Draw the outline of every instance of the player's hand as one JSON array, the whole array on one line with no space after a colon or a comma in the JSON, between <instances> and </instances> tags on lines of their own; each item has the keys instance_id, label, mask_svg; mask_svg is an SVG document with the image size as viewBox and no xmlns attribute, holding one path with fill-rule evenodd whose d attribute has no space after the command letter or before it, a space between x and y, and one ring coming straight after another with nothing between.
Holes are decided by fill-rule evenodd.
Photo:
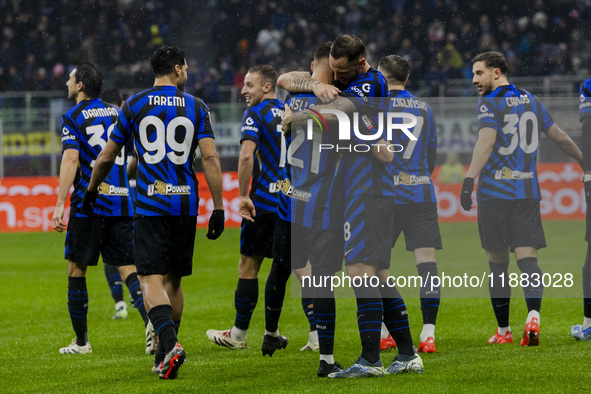
<instances>
[{"instance_id":1,"label":"player's hand","mask_svg":"<svg viewBox=\"0 0 591 394\"><path fill-rule=\"evenodd\" d=\"M321 99L322 103L329 103L336 99L341 91L333 85L327 84L321 82L317 82L319 83L313 85L313 93Z\"/></svg>"},{"instance_id":2,"label":"player's hand","mask_svg":"<svg viewBox=\"0 0 591 394\"><path fill-rule=\"evenodd\" d=\"M87 215L91 215L93 210L93 206L95 203L98 197L98 191L94 191L94 192L87 190L86 190L82 198L82 208L83 212Z\"/></svg>"},{"instance_id":3,"label":"player's hand","mask_svg":"<svg viewBox=\"0 0 591 394\"><path fill-rule=\"evenodd\" d=\"M250 198L248 197L244 197L240 199L239 206L239 213L242 218L248 220L252 222L254 222L254 217L256 217L256 213L255 209L254 204Z\"/></svg>"},{"instance_id":4,"label":"player's hand","mask_svg":"<svg viewBox=\"0 0 591 394\"><path fill-rule=\"evenodd\" d=\"M584 187L585 193L586 203L589 207L591 204L591 181L586 181L588 182L584 182Z\"/></svg>"},{"instance_id":5,"label":"player's hand","mask_svg":"<svg viewBox=\"0 0 591 394\"><path fill-rule=\"evenodd\" d=\"M52 218L52 222L54 229L58 232L62 232L66 229L66 225L63 221L64 210L64 206L62 205L57 205L54 211L53 217Z\"/></svg>"},{"instance_id":6,"label":"player's hand","mask_svg":"<svg viewBox=\"0 0 591 394\"><path fill-rule=\"evenodd\" d=\"M281 122L282 130L284 136L289 136L291 132L291 120L292 112L290 108L287 104L284 104L284 108L285 107Z\"/></svg>"},{"instance_id":7,"label":"player's hand","mask_svg":"<svg viewBox=\"0 0 591 394\"><path fill-rule=\"evenodd\" d=\"M465 177L463 182L462 189L460 195L460 201L462 208L466 211L470 211L472 204L472 193L474 186L474 178Z\"/></svg>"},{"instance_id":8,"label":"player's hand","mask_svg":"<svg viewBox=\"0 0 591 394\"><path fill-rule=\"evenodd\" d=\"M223 209L218 209L213 211L210 217L209 222L209 227L207 235L206 234L207 238L211 240L215 240L220 237L224 230L225 222L225 214Z\"/></svg>"}]
</instances>

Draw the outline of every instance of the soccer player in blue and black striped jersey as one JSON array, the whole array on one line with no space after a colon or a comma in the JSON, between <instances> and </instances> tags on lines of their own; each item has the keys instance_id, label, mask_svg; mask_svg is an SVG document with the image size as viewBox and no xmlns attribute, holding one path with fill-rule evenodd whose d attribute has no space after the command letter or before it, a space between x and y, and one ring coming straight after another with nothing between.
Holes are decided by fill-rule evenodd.
<instances>
[{"instance_id":1,"label":"soccer player in blue and black striped jersey","mask_svg":"<svg viewBox=\"0 0 591 394\"><path fill-rule=\"evenodd\" d=\"M498 324L495 334L489 339L489 343L512 343L513 339L509 324L510 287L507 283L510 252L514 253L520 270L528 279L528 285L523 288L528 311L523 337L521 341L521 346L538 346L539 339L540 310L543 292L542 273L537 260L537 250L546 246L540 213L540 191L537 177L536 160L540 138L540 132L544 132L555 144L569 156L582 163L582 154L570 137L556 125L538 98L530 93L509 83L507 79L507 66L504 56L497 52L484 52L473 59L473 82L481 96L478 106L479 134L470 166L463 184L460 197L463 210L471 210L474 179L479 174L477 197L478 205L478 225L482 246L487 252L492 275L489 285L491 300Z\"/></svg>"},{"instance_id":2,"label":"soccer player in blue and black striped jersey","mask_svg":"<svg viewBox=\"0 0 591 394\"><path fill-rule=\"evenodd\" d=\"M208 330L207 335L213 343L233 349L244 349L247 344L247 332L252 315L257 303L259 291L258 276L261 264L265 257L273 258L273 244L278 192L276 185L281 176L280 159L285 148L280 125L283 112L283 103L275 97L277 73L270 65L259 65L249 69L245 77L242 92L248 107L244 113L241 129L241 149L238 168L239 188L239 211L243 220L241 228L240 243L239 279L235 294L235 307L236 311L234 327L227 330ZM287 345L287 339L275 333L266 333L266 338L283 348Z\"/></svg>"},{"instance_id":3,"label":"soccer player in blue and black striped jersey","mask_svg":"<svg viewBox=\"0 0 591 394\"><path fill-rule=\"evenodd\" d=\"M184 51L175 47L163 46L156 50L150 59L155 78L154 87L132 96L126 102L112 135L97 160L88 189L84 195L83 207L92 212L98 186L110 169L123 146L133 137L138 163L134 226L134 251L140 280L150 320L159 336L160 344L152 371L159 374L161 379L174 379L185 359L185 353L177 338L184 302L180 279L191 274L199 201L197 180L193 169L196 149L200 149L204 172L213 199L214 209L209 222L208 239L217 239L224 229L221 168L215 148L214 137L208 108L202 101L183 91L187 76L187 65Z\"/></svg>"},{"instance_id":4,"label":"soccer player in blue and black striped jersey","mask_svg":"<svg viewBox=\"0 0 591 394\"><path fill-rule=\"evenodd\" d=\"M64 204L73 183L75 187L71 197L70 216L67 229L65 257L68 261L68 306L76 337L70 346L59 349L64 354L92 352L87 336L88 295L85 276L88 266L97 265L99 253L106 264L117 266L122 280L126 283L143 319L148 333L152 333L147 317L134 263L132 244L132 205L126 169L126 158L124 154L117 157L116 164L101 185L95 211L91 216L82 211L82 196L90 180L92 168L99 153L105 146L119 113L117 108L98 99L103 79L101 69L90 63L82 63L71 72L68 82L68 98L75 101L76 105L65 113L61 119L63 155L60 170L60 184L58 198L52 221L56 231L61 232L67 228L63 220ZM152 352L154 343L152 335L147 338L147 352Z\"/></svg>"},{"instance_id":5,"label":"soccer player in blue and black striped jersey","mask_svg":"<svg viewBox=\"0 0 591 394\"><path fill-rule=\"evenodd\" d=\"M580 120L582 124L582 146L583 158L584 184L586 200L586 231L585 240L588 244L585 262L582 271L584 311L584 317L583 324L576 324L571 329L571 335L578 340L591 341L591 79L588 79L580 85L580 101L579 106Z\"/></svg>"},{"instance_id":6,"label":"soccer player in blue and black striped jersey","mask_svg":"<svg viewBox=\"0 0 591 394\"><path fill-rule=\"evenodd\" d=\"M427 103L418 99L404 88L410 74L410 68L407 61L395 54L380 59L378 69L387 78L389 89L389 112L413 114L417 121L416 127L408 130L417 140L413 140L400 129L396 129L391 142L405 147L401 153L395 155L391 167L395 187L394 228L393 246L403 231L407 250L414 253L417 270L422 279L422 286L420 290L421 306L423 317L423 329L420 336L420 343L417 352L436 352L434 331L440 302L440 287L431 288L430 278L438 275L435 257L436 249L441 249L442 245L438 222L437 206L434 188L430 176L435 167L437 148L437 139L435 119Z\"/></svg>"}]
</instances>

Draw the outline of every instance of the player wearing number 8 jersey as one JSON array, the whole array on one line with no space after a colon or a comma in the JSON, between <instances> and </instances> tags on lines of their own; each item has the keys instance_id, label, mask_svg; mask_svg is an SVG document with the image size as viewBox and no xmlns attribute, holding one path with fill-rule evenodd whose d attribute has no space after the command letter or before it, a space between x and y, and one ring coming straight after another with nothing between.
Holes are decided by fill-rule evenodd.
<instances>
[{"instance_id":1,"label":"player wearing number 8 jersey","mask_svg":"<svg viewBox=\"0 0 591 394\"><path fill-rule=\"evenodd\" d=\"M59 350L61 354L88 353L92 351L87 336L88 295L85 276L88 266L97 265L99 253L105 263L117 267L121 277L128 287L145 324L147 335L152 333L147 317L133 259L131 231L132 204L126 169L126 157L123 152L115 160L116 164L100 186L101 192L97 199L95 212L91 215L82 211L82 196L90 180L92 168L99 153L105 146L118 115L117 108L98 99L103 79L100 69L91 63L81 63L73 70L67 83L69 99L76 101L76 105L62 116L62 138L63 154L60 172L60 185L58 199L52 220L55 230L61 233L66 227L63 221L64 204L73 183L74 189L71 197L70 216L66 238L65 257L68 261L68 307L76 337L72 344ZM148 336L146 351L153 352L153 337Z\"/></svg>"},{"instance_id":2,"label":"player wearing number 8 jersey","mask_svg":"<svg viewBox=\"0 0 591 394\"><path fill-rule=\"evenodd\" d=\"M161 379L176 379L178 369L185 360L185 352L178 342L177 338L184 302L180 279L191 274L198 208L198 185L193 168L196 149L200 149L204 171L214 203L214 211L210 219L208 238L217 240L224 228L221 170L218 157L215 150L214 137L207 107L201 100L183 92L187 76L187 66L184 52L175 47L164 46L156 50L151 59L152 68L156 77L154 87L129 98L125 104L114 131L97 160L88 189L83 198L83 208L91 210L98 186L113 163L122 146L133 137L138 158L137 192L134 225L134 250L140 279L150 320L159 336L160 344L152 371L160 374Z\"/></svg>"},{"instance_id":3,"label":"player wearing number 8 jersey","mask_svg":"<svg viewBox=\"0 0 591 394\"><path fill-rule=\"evenodd\" d=\"M493 286L489 287L493 307L499 326L494 336L490 338L489 343L512 343L512 336L509 324L509 305L511 290L506 281L504 287L500 286L502 277L508 278L509 252L514 252L520 271L529 278L528 285L523 288L528 312L521 346L536 346L539 342L540 311L543 289L541 282L542 273L537 263L537 250L546 246L540 215L540 194L536 170L536 158L541 130L564 152L581 163L582 157L581 152L571 139L554 122L538 98L528 92L509 83L507 79L507 66L503 55L496 52L486 52L473 58L473 81L481 96L478 106L479 137L474 149L472 161L464 182L460 196L462 207L468 211L472 205L472 192L475 176L479 174L478 197L478 224L482 245L488 254Z\"/></svg>"}]
</instances>

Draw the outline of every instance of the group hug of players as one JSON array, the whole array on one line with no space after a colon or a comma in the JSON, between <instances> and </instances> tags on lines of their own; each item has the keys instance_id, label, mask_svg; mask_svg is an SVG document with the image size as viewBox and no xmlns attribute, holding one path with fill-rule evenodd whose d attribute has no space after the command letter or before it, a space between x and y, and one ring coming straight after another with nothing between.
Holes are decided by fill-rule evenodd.
<instances>
[{"instance_id":1,"label":"group hug of players","mask_svg":"<svg viewBox=\"0 0 591 394\"><path fill-rule=\"evenodd\" d=\"M437 138L435 120L428 105L404 90L410 71L408 63L396 54L380 59L377 70L367 63L364 43L353 35L343 35L316 48L310 72L290 72L278 77L271 66L261 65L248 69L242 90L247 106L242 122L238 174L241 217L239 279L235 294L235 324L230 330L207 330L211 342L233 349L245 349L250 321L258 299L258 272L265 257L274 259L265 288L265 332L262 345L263 356L288 346L278 328L287 282L293 270L298 278L312 277L312 284L302 285L302 306L310 324L309 342L300 350L320 350L319 378L367 377L424 370L419 352L435 352L435 326L440 300L440 287L431 286L430 278L438 275L434 251L442 247L434 188L430 176L435 166ZM63 206L70 187L74 182L65 256L69 263L68 305L76 339L60 353L90 353L86 327L88 300L85 278L86 265L96 265L100 251L105 262L118 266L146 326L146 352L157 353L152 371L165 379L175 378L186 357L177 337L183 306L181 278L191 274L198 201L195 175L192 170L196 148L200 147L204 172L215 204L207 236L215 240L224 229L221 176L208 110L203 102L183 92L187 67L184 53L173 46L158 49L150 60L156 77L155 86L126 100L120 112L97 99L100 88L89 91L86 73L101 72L90 64L78 65L68 80L69 97L78 103L62 117L63 158L60 174L60 192L54 218L55 229L64 231ZM514 252L521 272L532 278L523 290L528 310L521 346L536 346L539 342L540 311L543 289L536 251L545 246L539 206L540 194L536 171L536 158L540 130L586 169L585 188L588 201L591 197L591 161L555 123L535 96L508 83L506 62L500 53L486 52L473 59L474 82L481 96L478 108L479 136L460 197L463 209L471 210L474 179L478 174L478 229L493 275L508 276L509 253ZM333 357L337 308L334 292L324 279L341 270L343 262L351 278L375 278L381 284L388 281L391 249L403 231L407 250L414 252L417 270L423 280L420 292L423 326L418 349L413 345L405 303L396 287L361 281L354 289L362 351L356 362L345 370ZM498 327L488 343L513 343L509 319L510 286L492 280L489 289ZM371 138L378 124L377 113L413 114L416 123L412 130L397 129L389 138ZM339 146L339 112L362 118L349 140L366 144L368 151L318 149L322 146ZM583 324L572 327L574 338L591 340L591 257L589 252L583 270L585 307ZM133 203L129 191L125 147L131 144L137 158L137 193ZM591 93L584 83L581 93L581 118L585 128L591 129ZM386 369L382 363L380 349L398 347L398 354ZM275 97L276 84L289 92L285 105ZM395 153L391 146L400 146L404 149ZM583 132L583 144L591 137Z\"/></svg>"}]
</instances>

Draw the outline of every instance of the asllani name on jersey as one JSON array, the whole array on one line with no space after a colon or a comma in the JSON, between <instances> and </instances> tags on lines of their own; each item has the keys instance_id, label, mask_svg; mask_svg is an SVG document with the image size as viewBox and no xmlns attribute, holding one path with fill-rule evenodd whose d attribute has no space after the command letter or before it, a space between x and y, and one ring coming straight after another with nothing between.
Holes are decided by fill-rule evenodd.
<instances>
[{"instance_id":1,"label":"asllani name on jersey","mask_svg":"<svg viewBox=\"0 0 591 394\"><path fill-rule=\"evenodd\" d=\"M173 96L175 97L167 96L149 96L149 104L155 106L161 105L168 106L185 107L185 98L181 97Z\"/></svg>"},{"instance_id":2,"label":"asllani name on jersey","mask_svg":"<svg viewBox=\"0 0 591 394\"><path fill-rule=\"evenodd\" d=\"M269 184L269 193L276 193L280 191L288 197L300 200L306 202L308 202L312 196L312 193L296 189L292 186L289 178L284 180L279 180L275 183Z\"/></svg>"},{"instance_id":3,"label":"asllani name on jersey","mask_svg":"<svg viewBox=\"0 0 591 394\"><path fill-rule=\"evenodd\" d=\"M502 167L504 169L495 171L494 179L498 180L503 179L511 180L530 179L534 178L534 172L527 172L515 171L507 167Z\"/></svg>"},{"instance_id":4,"label":"asllani name on jersey","mask_svg":"<svg viewBox=\"0 0 591 394\"><path fill-rule=\"evenodd\" d=\"M103 182L99 186L98 190L99 194L107 195L112 196L128 196L129 192L128 188L124 187L117 187Z\"/></svg>"},{"instance_id":5,"label":"asllani name on jersey","mask_svg":"<svg viewBox=\"0 0 591 394\"><path fill-rule=\"evenodd\" d=\"M398 175L393 176L394 181L394 185L397 186L401 184L404 185L410 185L431 184L430 176L418 176L402 172Z\"/></svg>"},{"instance_id":6,"label":"asllani name on jersey","mask_svg":"<svg viewBox=\"0 0 591 394\"><path fill-rule=\"evenodd\" d=\"M148 186L147 193L148 197L156 194L165 195L189 195L191 191L191 187L188 185L177 185L167 184L157 179L154 184Z\"/></svg>"},{"instance_id":7,"label":"asllani name on jersey","mask_svg":"<svg viewBox=\"0 0 591 394\"><path fill-rule=\"evenodd\" d=\"M106 107L104 108L97 108L85 110L82 110L82 113L85 119L93 118L98 117L103 117L118 116L118 113L116 109L111 107Z\"/></svg>"}]
</instances>

